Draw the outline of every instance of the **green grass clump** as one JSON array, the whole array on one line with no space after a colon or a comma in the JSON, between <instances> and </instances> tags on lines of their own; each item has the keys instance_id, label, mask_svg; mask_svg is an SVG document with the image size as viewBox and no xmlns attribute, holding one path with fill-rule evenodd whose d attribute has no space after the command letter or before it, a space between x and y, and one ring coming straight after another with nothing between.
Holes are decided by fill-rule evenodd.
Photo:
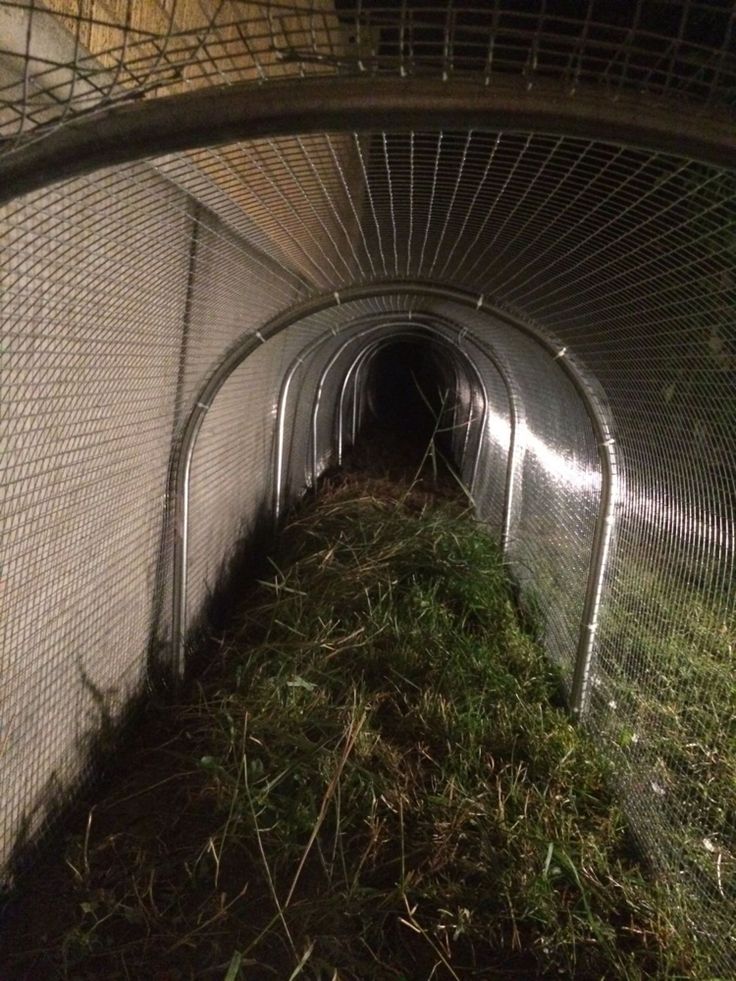
<instances>
[{"instance_id":1,"label":"green grass clump","mask_svg":"<svg viewBox=\"0 0 736 981\"><path fill-rule=\"evenodd\" d=\"M558 678L519 622L497 546L456 504L430 505L413 491L370 482L331 490L294 518L272 563L272 575L256 588L191 699L174 709L158 750L142 752L134 782L100 804L67 855L73 920L38 944L43 962L67 977L410 979L449 978L700 978L684 933L676 930L663 888L647 878L611 793L606 765L585 733L572 725L561 701Z\"/></svg>"},{"instance_id":2,"label":"green grass clump","mask_svg":"<svg viewBox=\"0 0 736 981\"><path fill-rule=\"evenodd\" d=\"M618 785L641 813L646 807L650 815L643 828L645 845L662 856L661 862L677 868L681 877L681 905L688 908L691 921L728 956L732 949L733 903L736 898L736 684L734 678L734 651L736 623L727 595L672 576L627 556L602 616L598 715L608 754L616 763Z\"/></svg>"}]
</instances>

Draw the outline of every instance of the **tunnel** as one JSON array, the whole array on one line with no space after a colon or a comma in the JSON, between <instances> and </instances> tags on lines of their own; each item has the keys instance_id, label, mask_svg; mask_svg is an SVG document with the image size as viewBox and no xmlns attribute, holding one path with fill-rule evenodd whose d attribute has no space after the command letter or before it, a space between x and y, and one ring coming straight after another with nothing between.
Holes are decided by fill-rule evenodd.
<instances>
[{"instance_id":1,"label":"tunnel","mask_svg":"<svg viewBox=\"0 0 736 981\"><path fill-rule=\"evenodd\" d=\"M273 527L371 432L395 431L419 462L433 439L463 487L476 518L497 537L523 609L534 610L543 647L561 674L572 718L593 733L611 763L621 804L658 873L685 884L693 927L726 977L732 973L736 845L734 545L736 418L736 192L733 124L736 59L732 4L690 2L356 3L331 0L185 5L95 3L73 15L69 3L0 0L0 319L2 323L2 617L0 857L11 885L17 860L45 835L78 787L95 778L84 745L146 691L152 676L183 677L207 603L243 541L265 522Z\"/></svg>"},{"instance_id":2,"label":"tunnel","mask_svg":"<svg viewBox=\"0 0 736 981\"><path fill-rule=\"evenodd\" d=\"M360 366L365 374L365 404L363 425L385 431L395 437L405 435L407 447L420 452L432 443L434 437L454 425L449 411L459 399L458 380L450 378L436 352L428 345L423 345L417 340L395 340L365 355L365 364Z\"/></svg>"}]
</instances>

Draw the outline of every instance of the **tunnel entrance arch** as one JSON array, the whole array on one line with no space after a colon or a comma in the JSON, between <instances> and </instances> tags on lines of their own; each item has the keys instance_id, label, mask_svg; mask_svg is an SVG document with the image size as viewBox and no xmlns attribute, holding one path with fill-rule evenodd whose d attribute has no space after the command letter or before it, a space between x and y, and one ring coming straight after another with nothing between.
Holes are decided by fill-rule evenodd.
<instances>
[{"instance_id":1,"label":"tunnel entrance arch","mask_svg":"<svg viewBox=\"0 0 736 981\"><path fill-rule=\"evenodd\" d=\"M537 328L487 304L484 296L432 283L402 283L377 283L317 297L274 319L253 335L249 335L230 351L203 387L172 455L170 495L175 533L174 548L172 635L179 670L183 669L185 642L189 505L189 483L196 439L207 411L229 376L259 346L300 320L319 312L355 300L395 293L423 298L434 297L491 316L530 340L554 360L577 394L592 428L597 447L600 472L600 497L594 531L581 624L570 691L571 708L576 716L583 716L589 697L595 638L606 570L612 539L615 509L617 466L612 423L600 391L569 354L566 348Z\"/></svg>"}]
</instances>

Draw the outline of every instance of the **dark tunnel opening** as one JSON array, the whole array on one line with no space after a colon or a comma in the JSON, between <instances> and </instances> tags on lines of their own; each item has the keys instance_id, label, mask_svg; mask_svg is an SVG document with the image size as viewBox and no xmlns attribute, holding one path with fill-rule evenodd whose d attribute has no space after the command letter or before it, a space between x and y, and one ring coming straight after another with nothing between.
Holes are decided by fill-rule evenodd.
<instances>
[{"instance_id":1,"label":"dark tunnel opening","mask_svg":"<svg viewBox=\"0 0 736 981\"><path fill-rule=\"evenodd\" d=\"M402 470L413 475L421 466L423 461L457 470L460 461L455 458L452 436L454 413L458 397L455 368L444 351L431 342L410 339L396 341L378 349L369 359L365 369L364 414L356 446L372 457L378 455L385 460L393 472Z\"/></svg>"}]
</instances>

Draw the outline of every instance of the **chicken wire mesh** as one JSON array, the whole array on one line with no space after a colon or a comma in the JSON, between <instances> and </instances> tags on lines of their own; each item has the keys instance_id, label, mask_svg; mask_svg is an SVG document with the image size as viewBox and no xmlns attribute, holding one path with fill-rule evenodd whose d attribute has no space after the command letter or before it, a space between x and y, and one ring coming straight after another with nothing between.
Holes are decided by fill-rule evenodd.
<instances>
[{"instance_id":1,"label":"chicken wire mesh","mask_svg":"<svg viewBox=\"0 0 736 981\"><path fill-rule=\"evenodd\" d=\"M736 706L733 681L736 340L734 329L736 218L734 172L688 155L610 140L603 118L595 140L571 132L467 126L460 113L452 128L400 124L353 132L349 118L328 130L230 142L111 167L13 199L2 208L2 537L2 834L6 866L87 767L91 737L145 682L148 658L169 640L175 525L168 479L172 452L207 380L232 347L293 307L293 322L236 369L207 413L193 458L188 623L193 625L240 537L271 500L279 389L288 366L312 341L385 316L443 318L486 382L489 409L476 493L479 514L501 516L513 572L539 612L548 650L571 679L602 498L600 448L588 407L562 365L573 354L594 404L603 405L615 436L615 527L596 628L588 719L614 761L626 810L650 855L681 887L691 929L714 948L714 973L732 974L736 839ZM323 78L438 78L473 92L513 82L526 92L553 84L571 120L584 90L613 103L634 96L648 106L691 105L707 120L732 114L735 70L732 3L661 2L484 4L270 3L16 3L0 2L0 152L5 160L103 113L209 87ZM314 385L300 366L285 433L290 495L308 479ZM322 456L331 454L341 363L320 416ZM487 356L462 330L492 350L512 382L507 390ZM299 303L324 295L322 311L299 318ZM318 375L334 345L329 341L312 360ZM525 329L555 340L558 360ZM437 294L443 287L467 292L467 304Z\"/></svg>"}]
</instances>

